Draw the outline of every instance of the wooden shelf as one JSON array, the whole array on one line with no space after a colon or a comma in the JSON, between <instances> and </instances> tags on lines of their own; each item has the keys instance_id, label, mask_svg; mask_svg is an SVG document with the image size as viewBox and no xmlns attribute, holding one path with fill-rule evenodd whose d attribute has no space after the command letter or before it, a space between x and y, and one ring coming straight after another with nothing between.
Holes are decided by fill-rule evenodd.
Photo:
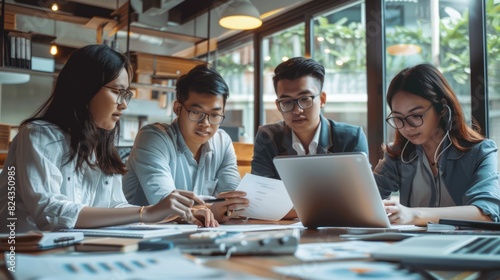
<instances>
[{"instance_id":1,"label":"wooden shelf","mask_svg":"<svg viewBox=\"0 0 500 280\"><path fill-rule=\"evenodd\" d=\"M0 72L23 73L21 74L31 74L45 76L54 76L54 77L58 75L58 73L52 72L47 72L34 70L21 68L6 66L4 67L0 67Z\"/></svg>"},{"instance_id":2,"label":"wooden shelf","mask_svg":"<svg viewBox=\"0 0 500 280\"><path fill-rule=\"evenodd\" d=\"M175 87L171 87L167 86L157 85L141 83L133 83L135 82L131 83L131 87L136 88L142 88L147 89L160 91L167 92L175 92Z\"/></svg>"}]
</instances>

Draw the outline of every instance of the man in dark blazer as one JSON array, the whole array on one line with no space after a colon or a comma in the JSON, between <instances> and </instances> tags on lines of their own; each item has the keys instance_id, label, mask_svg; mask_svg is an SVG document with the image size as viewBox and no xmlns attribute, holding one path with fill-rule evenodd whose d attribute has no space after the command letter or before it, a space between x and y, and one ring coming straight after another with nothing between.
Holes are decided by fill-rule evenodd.
<instances>
[{"instance_id":1,"label":"man in dark blazer","mask_svg":"<svg viewBox=\"0 0 500 280\"><path fill-rule=\"evenodd\" d=\"M258 130L254 145L254 156L252 162L252 174L271 178L280 179L279 175L273 163L274 156L283 155L308 155L343 152L364 152L368 157L368 146L366 137L361 127L333 121L322 116L321 109L326 103L326 93L322 91L325 73L324 67L312 59L296 57L283 62L275 68L273 80L275 90L277 95L276 104L282 115L284 120L271 124L263 125Z\"/></svg>"}]
</instances>

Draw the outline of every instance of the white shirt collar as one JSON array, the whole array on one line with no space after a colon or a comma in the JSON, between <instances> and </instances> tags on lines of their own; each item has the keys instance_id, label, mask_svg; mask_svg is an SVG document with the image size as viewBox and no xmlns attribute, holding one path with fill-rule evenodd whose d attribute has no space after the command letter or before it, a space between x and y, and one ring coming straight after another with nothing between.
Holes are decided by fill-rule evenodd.
<instances>
[{"instance_id":1,"label":"white shirt collar","mask_svg":"<svg viewBox=\"0 0 500 280\"><path fill-rule=\"evenodd\" d=\"M309 155L315 155L317 152L317 147L318 147L321 128L321 122L318 126L311 142L309 145ZM306 155L306 152L302 144L299 139L296 135L292 129L292 145L293 149L297 152L297 155Z\"/></svg>"}]
</instances>

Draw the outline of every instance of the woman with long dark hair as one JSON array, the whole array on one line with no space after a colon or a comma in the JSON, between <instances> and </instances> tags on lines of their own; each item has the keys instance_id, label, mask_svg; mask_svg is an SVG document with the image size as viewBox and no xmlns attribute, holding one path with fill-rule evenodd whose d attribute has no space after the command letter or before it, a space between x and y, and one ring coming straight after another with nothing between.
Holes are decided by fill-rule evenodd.
<instances>
[{"instance_id":1,"label":"woman with long dark hair","mask_svg":"<svg viewBox=\"0 0 500 280\"><path fill-rule=\"evenodd\" d=\"M0 180L0 215L3 221L7 221L7 217L16 218L16 233L32 230L56 230L62 228L83 228L98 227L137 222L152 222L162 220L171 215L178 215L191 222L202 225L192 214L190 207L196 202L203 204L203 201L190 192L176 191L153 206L138 207L128 204L122 192L121 177L126 171L125 166L118 155L115 145L118 134L118 123L133 94L129 89L133 69L126 57L105 45L90 45L74 51L59 74L53 94L32 117L22 122L18 133L9 148L8 154ZM9 230L5 226L1 231Z\"/></svg>"},{"instance_id":2,"label":"woman with long dark hair","mask_svg":"<svg viewBox=\"0 0 500 280\"><path fill-rule=\"evenodd\" d=\"M391 112L385 121L395 129L395 142L385 147L385 155L373 171L382 197L387 198L394 192L400 191L400 202L383 200L391 223L425 225L429 222L437 222L442 218L448 218L493 221L500 221L500 195L497 146L492 140L486 139L477 131L477 124L472 128L467 125L462 108L453 90L438 69L429 64L422 64L403 70L394 77L388 88L387 99Z\"/></svg>"}]
</instances>

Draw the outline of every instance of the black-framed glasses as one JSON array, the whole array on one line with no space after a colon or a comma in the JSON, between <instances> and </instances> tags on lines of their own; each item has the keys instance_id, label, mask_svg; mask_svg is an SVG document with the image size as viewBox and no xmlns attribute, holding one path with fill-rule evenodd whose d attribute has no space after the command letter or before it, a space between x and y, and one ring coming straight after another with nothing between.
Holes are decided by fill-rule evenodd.
<instances>
[{"instance_id":1,"label":"black-framed glasses","mask_svg":"<svg viewBox=\"0 0 500 280\"><path fill-rule=\"evenodd\" d=\"M207 113L195 110L191 110L187 109L181 102L181 106L188 112L188 119L194 122L200 122L204 120L207 115L208 117L208 122L211 124L216 125L220 124L224 121L225 117L224 115L213 113Z\"/></svg>"},{"instance_id":2,"label":"black-framed glasses","mask_svg":"<svg viewBox=\"0 0 500 280\"><path fill-rule=\"evenodd\" d=\"M423 120L424 116L428 113L433 106L432 105L422 114L415 114L409 115L405 117L394 117L396 116L390 117L390 116L386 118L386 122L392 127L396 129L400 129L404 127L406 121L410 126L415 127L419 127L423 125Z\"/></svg>"},{"instance_id":3,"label":"black-framed glasses","mask_svg":"<svg viewBox=\"0 0 500 280\"><path fill-rule=\"evenodd\" d=\"M125 89L115 88L107 86L102 86L105 88L110 89L118 93L117 99L116 102L118 104L122 104L124 100L125 101L127 105L128 105L133 95L133 92L128 89Z\"/></svg>"},{"instance_id":4,"label":"black-framed glasses","mask_svg":"<svg viewBox=\"0 0 500 280\"><path fill-rule=\"evenodd\" d=\"M289 98L277 99L278 107L278 108L281 112L285 113L289 112L293 110L296 103L299 108L303 109L307 109L313 106L314 98L315 98L320 95L318 93L317 95L307 96L295 99Z\"/></svg>"}]
</instances>

